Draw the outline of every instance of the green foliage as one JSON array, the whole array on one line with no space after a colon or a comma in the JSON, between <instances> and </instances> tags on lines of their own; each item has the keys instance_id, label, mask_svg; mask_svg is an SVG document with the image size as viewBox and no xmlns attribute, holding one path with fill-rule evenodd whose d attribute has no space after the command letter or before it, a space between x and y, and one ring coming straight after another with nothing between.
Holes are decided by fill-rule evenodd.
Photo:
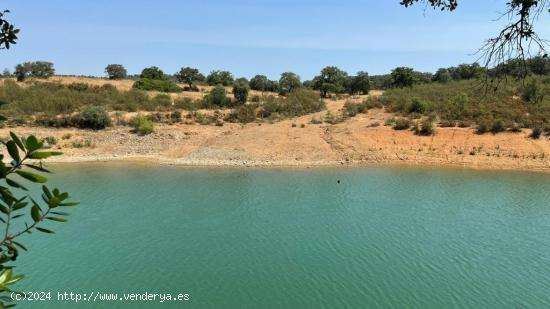
<instances>
[{"instance_id":1,"label":"green foliage","mask_svg":"<svg viewBox=\"0 0 550 309\"><path fill-rule=\"evenodd\" d=\"M369 93L370 89L370 79L368 73L364 71L359 71L356 76L352 76L348 78L346 85L346 88L349 93L353 95L354 94L361 94L365 95Z\"/></svg>"},{"instance_id":2,"label":"green foliage","mask_svg":"<svg viewBox=\"0 0 550 309\"><path fill-rule=\"evenodd\" d=\"M284 72L283 74L282 72L279 82L279 92L284 95L285 95L302 86L300 79L300 78L297 74L290 72Z\"/></svg>"},{"instance_id":3,"label":"green foliage","mask_svg":"<svg viewBox=\"0 0 550 309\"><path fill-rule=\"evenodd\" d=\"M228 115L225 120L229 122L249 123L255 121L256 119L256 111L257 105L253 104L255 105L249 104L251 105L243 105L236 108L229 114Z\"/></svg>"},{"instance_id":4,"label":"green foliage","mask_svg":"<svg viewBox=\"0 0 550 309\"><path fill-rule=\"evenodd\" d=\"M304 115L321 111L321 110L325 109L325 102L312 92L308 90L302 89L298 89L289 93L286 98L278 100L278 104L279 106L277 110L278 113L286 116L293 117Z\"/></svg>"},{"instance_id":5,"label":"green foliage","mask_svg":"<svg viewBox=\"0 0 550 309\"><path fill-rule=\"evenodd\" d=\"M181 92L182 90L174 81L165 79L154 79L142 78L133 83L133 88L148 91L156 91L172 93L175 92Z\"/></svg>"},{"instance_id":6,"label":"green foliage","mask_svg":"<svg viewBox=\"0 0 550 309\"><path fill-rule=\"evenodd\" d=\"M133 127L135 133L136 133L141 136L150 134L154 132L154 126L153 122L146 117L140 114L138 114L138 115L132 118L129 123L131 127Z\"/></svg>"},{"instance_id":7,"label":"green foliage","mask_svg":"<svg viewBox=\"0 0 550 309\"><path fill-rule=\"evenodd\" d=\"M542 88L538 80L536 79L529 79L522 88L521 92L521 96L524 101L534 104L537 104L543 101L544 97L544 92L543 94Z\"/></svg>"},{"instance_id":8,"label":"green foliage","mask_svg":"<svg viewBox=\"0 0 550 309\"><path fill-rule=\"evenodd\" d=\"M87 128L95 130L103 129L111 124L111 120L108 114L103 107L99 106L86 106L79 114L75 116L75 123L78 127L83 128Z\"/></svg>"},{"instance_id":9,"label":"green foliage","mask_svg":"<svg viewBox=\"0 0 550 309\"><path fill-rule=\"evenodd\" d=\"M358 103L353 102L348 100L344 103L343 110L343 116L346 117L353 117L360 113L364 113L368 111L369 107L369 106L366 100L362 102Z\"/></svg>"},{"instance_id":10,"label":"green foliage","mask_svg":"<svg viewBox=\"0 0 550 309\"><path fill-rule=\"evenodd\" d=\"M210 93L203 98L203 102L202 105L208 108L217 107L230 107L233 105L231 99L227 97L227 93L225 88L221 85L218 85L212 89Z\"/></svg>"},{"instance_id":11,"label":"green foliage","mask_svg":"<svg viewBox=\"0 0 550 309\"><path fill-rule=\"evenodd\" d=\"M506 129L505 125L503 120L499 119L498 119L494 121L493 122L490 129L491 133L496 134L502 132L504 132Z\"/></svg>"},{"instance_id":12,"label":"green foliage","mask_svg":"<svg viewBox=\"0 0 550 309\"><path fill-rule=\"evenodd\" d=\"M0 285L1 307L13 306L8 293L12 292L12 285L22 279L22 275L14 276L13 271L14 264L21 250L27 251L26 247L19 242L19 237L37 231L48 234L53 234L52 229L43 227L46 221L57 222L67 222L68 213L59 210L61 209L78 205L78 203L68 201L70 195L57 189L50 190L45 184L48 180L43 174L51 172L42 165L42 160L62 154L58 152L43 151L44 144L34 136L20 137L10 132L10 137L4 144L10 159L0 155L0 178L7 183L0 187L0 221L5 224L4 233L0 238ZM20 198L16 193L29 190L26 182L33 184L41 184L42 189L41 202L26 191ZM28 159L36 159L37 163L29 163ZM3 161L12 161L11 165L6 165Z\"/></svg>"},{"instance_id":13,"label":"green foliage","mask_svg":"<svg viewBox=\"0 0 550 309\"><path fill-rule=\"evenodd\" d=\"M176 100L175 99L174 105L177 109L178 108L190 111L194 111L202 108L202 101L200 100L194 100L190 98L184 97L186 98L180 98Z\"/></svg>"},{"instance_id":14,"label":"green foliage","mask_svg":"<svg viewBox=\"0 0 550 309\"><path fill-rule=\"evenodd\" d=\"M394 130L407 130L411 127L412 123L409 119L405 118L396 118L393 126Z\"/></svg>"},{"instance_id":15,"label":"green foliage","mask_svg":"<svg viewBox=\"0 0 550 309\"><path fill-rule=\"evenodd\" d=\"M328 93L343 93L346 91L345 84L348 77L347 73L334 66L329 66L322 69L321 73L313 79L313 89L319 90L322 98L326 98Z\"/></svg>"},{"instance_id":16,"label":"green foliage","mask_svg":"<svg viewBox=\"0 0 550 309\"><path fill-rule=\"evenodd\" d=\"M248 95L250 89L248 81L244 78L239 78L234 83L232 92L237 103L242 104L246 103L248 96Z\"/></svg>"},{"instance_id":17,"label":"green foliage","mask_svg":"<svg viewBox=\"0 0 550 309\"><path fill-rule=\"evenodd\" d=\"M197 82L201 82L205 80L205 76L201 74L198 69L189 67L184 67L186 68L181 68L179 72L174 75L175 77L179 82L188 84L189 89L194 89L193 84L193 83Z\"/></svg>"},{"instance_id":18,"label":"green foliage","mask_svg":"<svg viewBox=\"0 0 550 309\"><path fill-rule=\"evenodd\" d=\"M543 128L539 125L533 127L532 132L530 135L531 138L534 139L539 139L541 136L543 132Z\"/></svg>"},{"instance_id":19,"label":"green foliage","mask_svg":"<svg viewBox=\"0 0 550 309\"><path fill-rule=\"evenodd\" d=\"M16 40L18 39L17 35L20 30L16 28L6 20L4 16L10 11L5 10L0 12L0 49L5 49L3 48L9 49L11 44L16 44Z\"/></svg>"},{"instance_id":20,"label":"green foliage","mask_svg":"<svg viewBox=\"0 0 550 309\"><path fill-rule=\"evenodd\" d=\"M429 118L425 118L421 123L419 129L418 126L415 130L415 134L422 136L429 136L434 135L435 131L433 123L433 120Z\"/></svg>"},{"instance_id":21,"label":"green foliage","mask_svg":"<svg viewBox=\"0 0 550 309\"><path fill-rule=\"evenodd\" d=\"M55 70L53 66L53 63L49 62L41 61L34 62L27 62L20 64L18 64L15 68L14 74L18 81L22 81L29 77L39 78L43 79L47 79L55 74Z\"/></svg>"},{"instance_id":22,"label":"green foliage","mask_svg":"<svg viewBox=\"0 0 550 309\"><path fill-rule=\"evenodd\" d=\"M428 104L425 102L417 98L413 98L411 103L408 108L408 113L414 113L423 114L427 112L428 110Z\"/></svg>"},{"instance_id":23,"label":"green foliage","mask_svg":"<svg viewBox=\"0 0 550 309\"><path fill-rule=\"evenodd\" d=\"M530 127L535 123L550 124L550 97L545 94L550 93L550 84L543 83L541 77L531 77L536 80L536 91L532 91L538 99L536 104L525 101L531 96L520 96L525 89L521 82L510 82L503 84L495 91L485 91L476 80L451 81L447 83L437 83L417 85L413 88L391 89L384 92L383 96L372 100L376 100L385 106L388 111L405 115L417 114L427 116L433 113L442 121L450 121L461 124L479 124L483 133L490 131L495 119L502 120L506 129L515 123L520 127ZM526 86L532 82L528 80Z\"/></svg>"},{"instance_id":24,"label":"green foliage","mask_svg":"<svg viewBox=\"0 0 550 309\"><path fill-rule=\"evenodd\" d=\"M273 91L272 89L268 89L270 88L270 80L264 75L255 75L250 81L250 89L260 91Z\"/></svg>"},{"instance_id":25,"label":"green foliage","mask_svg":"<svg viewBox=\"0 0 550 309\"><path fill-rule=\"evenodd\" d=\"M454 79L453 78L449 70L445 68L442 68L438 69L433 78L433 81L443 83L447 83Z\"/></svg>"},{"instance_id":26,"label":"green foliage","mask_svg":"<svg viewBox=\"0 0 550 309\"><path fill-rule=\"evenodd\" d=\"M154 66L143 69L141 75L140 73L140 78L142 79L159 80L163 80L167 79L163 71L159 68L155 66Z\"/></svg>"},{"instance_id":27,"label":"green foliage","mask_svg":"<svg viewBox=\"0 0 550 309\"><path fill-rule=\"evenodd\" d=\"M105 72L110 80L118 80L125 79L127 76L127 72L123 65L119 64L110 64L105 68Z\"/></svg>"},{"instance_id":28,"label":"green foliage","mask_svg":"<svg viewBox=\"0 0 550 309\"><path fill-rule=\"evenodd\" d=\"M398 67L391 72L391 82L392 86L398 88L411 87L415 84L419 82L417 76L412 68L402 67Z\"/></svg>"},{"instance_id":29,"label":"green foliage","mask_svg":"<svg viewBox=\"0 0 550 309\"><path fill-rule=\"evenodd\" d=\"M228 86L232 84L234 80L233 76L230 72L226 71L219 71L215 70L210 73L206 78L206 80L207 84L212 86L219 85Z\"/></svg>"}]
</instances>

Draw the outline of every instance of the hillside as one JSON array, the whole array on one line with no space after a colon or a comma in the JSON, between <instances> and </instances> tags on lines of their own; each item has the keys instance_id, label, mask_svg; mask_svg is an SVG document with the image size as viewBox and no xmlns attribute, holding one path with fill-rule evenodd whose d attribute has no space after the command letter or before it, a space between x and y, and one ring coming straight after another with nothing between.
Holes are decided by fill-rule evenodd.
<instances>
[{"instance_id":1,"label":"hillside","mask_svg":"<svg viewBox=\"0 0 550 309\"><path fill-rule=\"evenodd\" d=\"M6 136L10 130L24 135L33 134L56 141L52 147L63 151L65 155L55 160L62 162L135 160L153 163L197 165L278 166L358 165L389 164L461 166L475 168L506 169L550 170L550 145L545 137L537 140L529 138L531 129L522 129L519 133L506 132L495 134L476 134L476 128L436 127L436 134L432 136L419 136L408 130L397 131L384 124L395 115L382 108L374 108L334 124L324 123L312 123L327 116L327 111L273 121L254 122L245 124L225 122L222 126L197 124L196 122L156 123L154 133L144 136L135 135L127 125L117 125L96 131L73 128L50 128L27 125L0 129L0 136ZM100 84L109 83L122 90L131 89L132 81L112 81L66 77L56 77L49 80L64 84L79 83ZM326 100L326 108L334 115L339 115L346 101L360 102L366 100L365 95ZM197 98L206 94L210 89L205 86L201 92L172 94L173 97L191 96ZM371 91L370 96L376 97L382 95L381 91ZM129 118L137 112L126 112L123 116ZM182 118L192 112L182 111ZM211 110L203 110L204 114L216 112ZM230 113L227 109L221 113Z\"/></svg>"}]
</instances>

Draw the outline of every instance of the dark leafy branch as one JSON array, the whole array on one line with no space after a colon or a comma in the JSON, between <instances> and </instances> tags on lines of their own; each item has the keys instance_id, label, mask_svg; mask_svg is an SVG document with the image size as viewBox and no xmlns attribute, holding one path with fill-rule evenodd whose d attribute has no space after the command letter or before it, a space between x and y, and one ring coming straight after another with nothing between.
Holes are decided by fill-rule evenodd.
<instances>
[{"instance_id":1,"label":"dark leafy branch","mask_svg":"<svg viewBox=\"0 0 550 309\"><path fill-rule=\"evenodd\" d=\"M18 39L17 35L20 30L16 28L4 18L9 13L8 9L0 12L0 49L9 49L11 44L16 44L16 40Z\"/></svg>"},{"instance_id":2,"label":"dark leafy branch","mask_svg":"<svg viewBox=\"0 0 550 309\"><path fill-rule=\"evenodd\" d=\"M10 139L3 143L10 158L0 154L0 221L5 225L3 236L0 240L0 308L8 307L9 299L2 294L11 291L10 285L20 280L24 276L13 276L13 266L5 264L16 261L20 249L26 251L25 247L16 240L21 236L36 231L50 234L54 232L42 226L45 221L62 222L67 222L68 213L57 210L60 208L76 206L79 202L68 202L69 194L56 188L51 191L45 184L48 179L41 174L51 172L42 165L42 160L61 154L60 152L45 151L43 143L34 136L25 138L10 132ZM34 184L42 184L42 192L41 197L43 206L28 194L18 197L14 194L13 190L29 191L19 178ZM13 231L15 220L27 218L23 228ZM5 164L6 159L12 163ZM5 184L1 183L4 179Z\"/></svg>"}]
</instances>

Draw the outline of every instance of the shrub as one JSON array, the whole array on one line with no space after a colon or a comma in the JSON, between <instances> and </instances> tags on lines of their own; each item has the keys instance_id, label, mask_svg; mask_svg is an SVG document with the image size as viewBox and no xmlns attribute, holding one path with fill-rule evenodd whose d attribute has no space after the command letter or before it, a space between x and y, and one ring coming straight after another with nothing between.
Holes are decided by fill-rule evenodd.
<instances>
[{"instance_id":1,"label":"shrub","mask_svg":"<svg viewBox=\"0 0 550 309\"><path fill-rule=\"evenodd\" d=\"M286 98L279 100L278 102L280 106L279 112L287 116L293 117L318 112L325 109L325 102L318 97L314 92L304 89L298 89L288 94Z\"/></svg>"},{"instance_id":2,"label":"shrub","mask_svg":"<svg viewBox=\"0 0 550 309\"><path fill-rule=\"evenodd\" d=\"M236 108L227 116L225 120L229 122L249 123L255 121L256 119L256 106L254 105L244 105Z\"/></svg>"},{"instance_id":3,"label":"shrub","mask_svg":"<svg viewBox=\"0 0 550 309\"><path fill-rule=\"evenodd\" d=\"M360 113L366 112L367 108L367 107L365 102L361 103L355 103L349 100L344 103L343 109L343 113L344 117L353 117Z\"/></svg>"},{"instance_id":4,"label":"shrub","mask_svg":"<svg viewBox=\"0 0 550 309\"><path fill-rule=\"evenodd\" d=\"M393 129L396 130L407 130L410 128L412 124L410 120L406 118L398 118L396 119L395 120L395 124L394 122Z\"/></svg>"},{"instance_id":5,"label":"shrub","mask_svg":"<svg viewBox=\"0 0 550 309\"><path fill-rule=\"evenodd\" d=\"M89 148L94 147L94 145L92 141L88 139L84 140L76 140L71 143L72 147L75 148Z\"/></svg>"},{"instance_id":6,"label":"shrub","mask_svg":"<svg viewBox=\"0 0 550 309\"><path fill-rule=\"evenodd\" d=\"M226 89L222 85L218 85L212 89L210 93L203 98L203 106L211 108L212 107L231 107L232 105L231 99L228 98L226 94Z\"/></svg>"},{"instance_id":7,"label":"shrub","mask_svg":"<svg viewBox=\"0 0 550 309\"><path fill-rule=\"evenodd\" d=\"M152 121L148 119L144 116L140 114L137 115L130 120L130 124L133 128L135 133L142 136L147 135L154 132L154 125Z\"/></svg>"},{"instance_id":8,"label":"shrub","mask_svg":"<svg viewBox=\"0 0 550 309\"><path fill-rule=\"evenodd\" d=\"M142 78L133 83L133 88L148 91L172 92L181 92L182 90L174 81L168 80L151 79L147 78Z\"/></svg>"},{"instance_id":9,"label":"shrub","mask_svg":"<svg viewBox=\"0 0 550 309\"><path fill-rule=\"evenodd\" d=\"M75 120L74 122L78 127L83 128L87 128L95 130L103 129L111 124L111 120L108 114L103 107L97 106L86 106L80 113L75 116Z\"/></svg>"},{"instance_id":10,"label":"shrub","mask_svg":"<svg viewBox=\"0 0 550 309\"><path fill-rule=\"evenodd\" d=\"M419 99L415 98L414 98L411 103L408 109L408 113L413 113L424 114L426 111L427 113L427 104Z\"/></svg>"},{"instance_id":11,"label":"shrub","mask_svg":"<svg viewBox=\"0 0 550 309\"><path fill-rule=\"evenodd\" d=\"M167 108L171 106L172 104L172 100L170 96L165 94L159 94L153 98L151 102L152 107L153 108L149 110L154 110L159 107Z\"/></svg>"},{"instance_id":12,"label":"shrub","mask_svg":"<svg viewBox=\"0 0 550 309\"><path fill-rule=\"evenodd\" d=\"M530 135L531 138L535 139L539 139L543 132L543 130L541 126L534 126L532 132Z\"/></svg>"},{"instance_id":13,"label":"shrub","mask_svg":"<svg viewBox=\"0 0 550 309\"><path fill-rule=\"evenodd\" d=\"M537 104L543 101L544 95L542 91L541 87L537 80L533 79L530 79L523 87L521 92L521 96L524 101L534 104Z\"/></svg>"},{"instance_id":14,"label":"shrub","mask_svg":"<svg viewBox=\"0 0 550 309\"><path fill-rule=\"evenodd\" d=\"M72 90L77 91L85 91L89 89L89 85L86 83L72 83L67 86L67 87Z\"/></svg>"},{"instance_id":15,"label":"shrub","mask_svg":"<svg viewBox=\"0 0 550 309\"><path fill-rule=\"evenodd\" d=\"M174 105L177 109L178 108L190 111L194 111L199 109L203 107L200 100L194 100L190 98L181 98L176 100L175 99Z\"/></svg>"},{"instance_id":16,"label":"shrub","mask_svg":"<svg viewBox=\"0 0 550 309\"><path fill-rule=\"evenodd\" d=\"M489 130L489 125L487 121L483 120L479 122L478 121L478 125L476 131L477 134L483 134L488 132Z\"/></svg>"},{"instance_id":17,"label":"shrub","mask_svg":"<svg viewBox=\"0 0 550 309\"><path fill-rule=\"evenodd\" d=\"M502 132L506 130L503 120L499 119L493 122L490 129L491 133L496 134Z\"/></svg>"},{"instance_id":18,"label":"shrub","mask_svg":"<svg viewBox=\"0 0 550 309\"><path fill-rule=\"evenodd\" d=\"M339 117L334 115L329 111L327 111L324 117L324 122L327 123L334 125L340 123L344 121L342 117Z\"/></svg>"},{"instance_id":19,"label":"shrub","mask_svg":"<svg viewBox=\"0 0 550 309\"><path fill-rule=\"evenodd\" d=\"M250 88L247 80L243 78L238 78L235 82L233 86L233 94L235 99L237 103L243 104L247 102L248 95Z\"/></svg>"},{"instance_id":20,"label":"shrub","mask_svg":"<svg viewBox=\"0 0 550 309\"><path fill-rule=\"evenodd\" d=\"M435 132L433 125L433 121L431 119L427 118L428 119L424 119L421 124L419 129L415 130L415 133L418 135L425 136L429 136L434 134Z\"/></svg>"}]
</instances>

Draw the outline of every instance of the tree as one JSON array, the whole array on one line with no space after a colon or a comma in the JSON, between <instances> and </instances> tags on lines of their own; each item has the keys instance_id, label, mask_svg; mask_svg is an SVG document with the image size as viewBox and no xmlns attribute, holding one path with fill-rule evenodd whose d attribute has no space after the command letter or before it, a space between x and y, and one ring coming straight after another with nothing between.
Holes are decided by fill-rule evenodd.
<instances>
[{"instance_id":1,"label":"tree","mask_svg":"<svg viewBox=\"0 0 550 309\"><path fill-rule=\"evenodd\" d=\"M41 78L46 79L54 75L55 74L55 70L53 66L53 63L49 62L41 61L35 62L27 62L20 64L18 64L15 68L14 74L19 82L29 77Z\"/></svg>"},{"instance_id":2,"label":"tree","mask_svg":"<svg viewBox=\"0 0 550 309\"><path fill-rule=\"evenodd\" d=\"M297 74L290 72L284 72L283 74L282 72L279 82L279 92L282 94L287 94L298 88L302 87L300 78Z\"/></svg>"},{"instance_id":3,"label":"tree","mask_svg":"<svg viewBox=\"0 0 550 309\"><path fill-rule=\"evenodd\" d=\"M250 81L250 88L257 91L262 91L262 92L267 90L269 82L268 78L264 75L255 75Z\"/></svg>"},{"instance_id":4,"label":"tree","mask_svg":"<svg viewBox=\"0 0 550 309\"><path fill-rule=\"evenodd\" d=\"M206 82L210 85L212 86L220 84L224 86L228 86L232 84L234 79L232 74L230 72L226 71L217 71L215 70L210 73L206 78Z\"/></svg>"},{"instance_id":5,"label":"tree","mask_svg":"<svg viewBox=\"0 0 550 309\"><path fill-rule=\"evenodd\" d=\"M326 98L329 92L338 93L342 93L346 91L344 85L348 76L347 73L334 66L329 66L322 69L320 75L316 76L313 80L313 88L320 91L321 98Z\"/></svg>"},{"instance_id":6,"label":"tree","mask_svg":"<svg viewBox=\"0 0 550 309\"><path fill-rule=\"evenodd\" d=\"M0 12L0 49L9 49L11 44L16 44L16 40L18 39L17 35L20 30L16 28L6 20L4 18L5 15L11 11L5 10Z\"/></svg>"},{"instance_id":7,"label":"tree","mask_svg":"<svg viewBox=\"0 0 550 309\"><path fill-rule=\"evenodd\" d=\"M105 68L105 72L110 80L118 80L125 79L127 76L127 72L123 65L119 64L110 64Z\"/></svg>"},{"instance_id":8,"label":"tree","mask_svg":"<svg viewBox=\"0 0 550 309\"><path fill-rule=\"evenodd\" d=\"M347 89L350 94L367 94L370 90L370 81L368 73L364 71L359 71L356 76L353 76L347 79Z\"/></svg>"},{"instance_id":9,"label":"tree","mask_svg":"<svg viewBox=\"0 0 550 309\"><path fill-rule=\"evenodd\" d=\"M444 68L440 68L434 75L432 80L436 82L444 83L448 83L449 82L453 79L451 74L448 69Z\"/></svg>"},{"instance_id":10,"label":"tree","mask_svg":"<svg viewBox=\"0 0 550 309\"><path fill-rule=\"evenodd\" d=\"M233 93L234 97L238 103L243 104L245 104L247 100L250 87L248 81L244 78L239 78L234 82L233 89Z\"/></svg>"},{"instance_id":11,"label":"tree","mask_svg":"<svg viewBox=\"0 0 550 309\"><path fill-rule=\"evenodd\" d=\"M411 87L416 83L418 82L415 72L412 68L402 67L398 67L391 72L392 86L393 87L402 88L407 87Z\"/></svg>"},{"instance_id":12,"label":"tree","mask_svg":"<svg viewBox=\"0 0 550 309\"><path fill-rule=\"evenodd\" d=\"M523 62L530 57L533 47L535 52L546 57L546 41L539 37L538 33L533 29L539 16L543 13L549 12L550 0L504 0L506 8L501 17L508 17L508 22L496 36L488 39L482 47L478 51L484 60L484 65L486 69L493 67L497 67L511 59L517 59ZM416 3L421 2L431 6L442 10L453 11L458 8L458 0L400 0L400 4L408 7Z\"/></svg>"},{"instance_id":13,"label":"tree","mask_svg":"<svg viewBox=\"0 0 550 309\"><path fill-rule=\"evenodd\" d=\"M10 77L11 75L11 71L10 73L9 69L5 68L3 71L3 72L2 76L5 77Z\"/></svg>"},{"instance_id":14,"label":"tree","mask_svg":"<svg viewBox=\"0 0 550 309\"><path fill-rule=\"evenodd\" d=\"M199 82L204 80L204 75L201 74L198 69L193 68L189 67L184 67L186 68L181 68L179 72L174 75L179 82L188 84L189 88L193 90L193 83L195 82Z\"/></svg>"},{"instance_id":15,"label":"tree","mask_svg":"<svg viewBox=\"0 0 550 309\"><path fill-rule=\"evenodd\" d=\"M219 84L213 88L209 94L204 97L203 101L205 106L210 107L214 106L221 107L230 107L231 105L231 100L227 97L227 93L225 87L220 84Z\"/></svg>"},{"instance_id":16,"label":"tree","mask_svg":"<svg viewBox=\"0 0 550 309\"><path fill-rule=\"evenodd\" d=\"M140 76L140 78L150 79L155 80L163 80L167 79L163 71L157 67L155 66L144 68Z\"/></svg>"}]
</instances>

